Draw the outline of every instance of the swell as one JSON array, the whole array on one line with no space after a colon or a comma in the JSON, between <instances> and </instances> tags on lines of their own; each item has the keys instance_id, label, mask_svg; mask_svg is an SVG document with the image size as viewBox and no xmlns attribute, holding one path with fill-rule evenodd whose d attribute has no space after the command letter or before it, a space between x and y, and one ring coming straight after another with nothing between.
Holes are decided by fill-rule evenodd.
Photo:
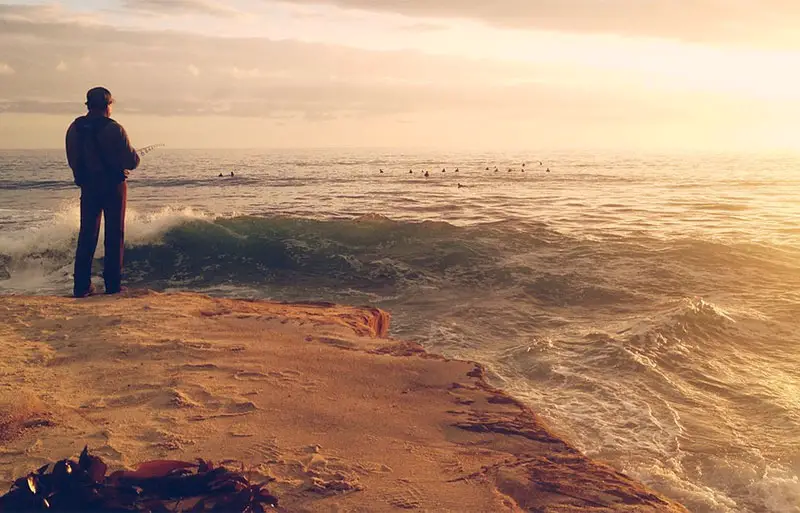
<instances>
[{"instance_id":1,"label":"swell","mask_svg":"<svg viewBox=\"0 0 800 513\"><path fill-rule=\"evenodd\" d=\"M178 284L182 286L318 284L323 287L394 291L428 287L476 292L488 290L502 291L505 297L542 306L608 308L615 312L634 311L643 302L654 298L713 297L723 294L751 293L754 287L765 293L800 289L800 250L763 245L687 239L659 240L642 236L628 237L586 238L560 233L541 223L516 220L457 227L443 222L401 222L378 216L323 220L289 217L252 217L212 218L187 210L167 210L149 215L130 214L125 268L129 279L135 285L162 287ZM70 210L45 227L1 240L0 262L12 273L32 263L54 270L71 264L78 213Z\"/></svg>"},{"instance_id":2,"label":"swell","mask_svg":"<svg viewBox=\"0 0 800 513\"><path fill-rule=\"evenodd\" d=\"M403 222L376 215L337 219L282 217L212 217L189 210L166 210L146 215L133 212L128 222L126 270L130 284L161 289L176 287L242 295L244 291L276 298L353 302L353 297L392 310L396 320L394 335L418 340L437 352L486 362L496 379L510 391L537 404L544 415L573 431L569 434L587 452L613 462L698 511L764 511L761 490L778 484L749 476L768 475L766 461L777 461L796 440L797 411L791 391L797 379L796 320L800 314L800 251L792 247L688 238L659 239L641 235L598 234L590 238L560 232L547 225L518 219L460 227L442 222ZM48 273L48 281L69 280L78 213L71 209L43 228L0 237L0 264L13 276L35 267ZM769 492L788 503L795 488ZM715 459L717 454L727 454L730 461Z\"/></svg>"},{"instance_id":3,"label":"swell","mask_svg":"<svg viewBox=\"0 0 800 513\"><path fill-rule=\"evenodd\" d=\"M522 395L547 406L546 415L575 430L574 437L583 450L602 459L619 462L630 472L683 503L692 511L785 511L800 489L789 485L796 456L798 412L792 391L797 378L796 334L767 314L747 308L723 307L717 303L695 297L651 302L622 322L603 322L599 316L579 328L551 330L548 342L521 347L493 359L498 374L520 378ZM785 487L767 476L772 474L789 476ZM776 344L773 336L787 329L785 344ZM765 501L767 489L775 497ZM783 505L766 508L768 502Z\"/></svg>"}]
</instances>

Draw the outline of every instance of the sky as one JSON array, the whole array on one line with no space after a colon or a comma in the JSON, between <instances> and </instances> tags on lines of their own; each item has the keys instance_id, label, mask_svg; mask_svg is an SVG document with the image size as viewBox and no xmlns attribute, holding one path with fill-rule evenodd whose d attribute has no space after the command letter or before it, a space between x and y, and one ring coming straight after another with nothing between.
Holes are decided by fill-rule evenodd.
<instances>
[{"instance_id":1,"label":"sky","mask_svg":"<svg viewBox=\"0 0 800 513\"><path fill-rule=\"evenodd\" d=\"M800 150L800 4L794 0L418 0L65 0L53 1L0 1L0 148L62 148L66 126L84 111L85 90L97 85L107 86L116 98L113 117L125 126L135 146L162 143L175 148L365 148L493 150Z\"/></svg>"}]
</instances>

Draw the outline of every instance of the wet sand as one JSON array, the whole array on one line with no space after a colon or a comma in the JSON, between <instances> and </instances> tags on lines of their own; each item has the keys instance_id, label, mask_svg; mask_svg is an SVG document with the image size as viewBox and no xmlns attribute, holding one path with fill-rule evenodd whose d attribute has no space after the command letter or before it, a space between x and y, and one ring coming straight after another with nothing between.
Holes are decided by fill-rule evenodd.
<instances>
[{"instance_id":1,"label":"wet sand","mask_svg":"<svg viewBox=\"0 0 800 513\"><path fill-rule=\"evenodd\" d=\"M376 512L405 510L471 512L687 511L603 464L589 460L547 426L530 409L485 383L481 366L426 353L419 344L388 339L389 314L376 309L323 304L287 304L211 298L191 293L165 294L137 291L114 297L71 298L0 296L0 486L4 491L15 478L51 461L77 455L86 444L114 470L152 459L208 459L244 468L254 480L276 479L268 488L280 499L282 510L296 512Z\"/></svg>"}]
</instances>

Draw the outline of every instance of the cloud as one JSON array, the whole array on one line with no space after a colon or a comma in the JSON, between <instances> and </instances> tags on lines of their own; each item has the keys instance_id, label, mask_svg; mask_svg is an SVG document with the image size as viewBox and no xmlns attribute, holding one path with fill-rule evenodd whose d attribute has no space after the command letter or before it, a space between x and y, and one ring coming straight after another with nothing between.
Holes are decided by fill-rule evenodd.
<instances>
[{"instance_id":1,"label":"cloud","mask_svg":"<svg viewBox=\"0 0 800 513\"><path fill-rule=\"evenodd\" d=\"M0 62L0 75L11 75L15 73L15 71L11 66L6 63Z\"/></svg>"},{"instance_id":2,"label":"cloud","mask_svg":"<svg viewBox=\"0 0 800 513\"><path fill-rule=\"evenodd\" d=\"M233 67L230 72L232 77L239 80L246 79L250 79L257 78L265 76L265 72L264 72L257 68L241 69L237 67Z\"/></svg>"},{"instance_id":3,"label":"cloud","mask_svg":"<svg viewBox=\"0 0 800 513\"><path fill-rule=\"evenodd\" d=\"M83 11L78 12L70 10L58 3L50 3L52 4L18 5L0 4L0 21L15 22L25 21L32 22L47 22L70 23L86 25L97 24L101 22L102 16L97 13L91 13Z\"/></svg>"},{"instance_id":4,"label":"cloud","mask_svg":"<svg viewBox=\"0 0 800 513\"><path fill-rule=\"evenodd\" d=\"M218 1L208 0L126 0L122 5L124 9L152 15L177 15L196 14L214 16L233 17L242 15L241 11L238 10Z\"/></svg>"},{"instance_id":5,"label":"cloud","mask_svg":"<svg viewBox=\"0 0 800 513\"><path fill-rule=\"evenodd\" d=\"M72 102L46 101L38 100L0 100L0 113L36 113L59 114L70 114L75 112L75 104Z\"/></svg>"},{"instance_id":6,"label":"cloud","mask_svg":"<svg viewBox=\"0 0 800 513\"><path fill-rule=\"evenodd\" d=\"M757 104L721 94L669 93L635 87L605 69L577 67L559 62L516 62L425 54L412 51L367 51L328 44L258 38L217 37L151 29L128 30L66 17L66 22L49 11L0 5L0 63L17 73L1 77L0 115L13 119L54 118L54 139L61 145L61 122L82 113L86 89L100 84L110 88L117 100L115 112L127 119L147 119L153 129L168 125L208 139L218 121L231 127L224 140L244 145L236 131L239 123L250 126L283 124L293 129L294 144L314 144L308 141L355 140L392 141L393 127L402 125L409 141L497 142L516 141L523 145L538 141L583 143L582 137L626 140L616 129L645 140L657 131L659 140L701 141L725 120L725 126L746 126L749 119L794 119L800 108L783 108L787 114L759 111ZM729 56L734 68L710 66L678 69L678 74L725 82L736 81L741 64L737 54ZM751 71L745 83L763 83L770 92L782 82L796 92L793 80L774 80L782 75ZM53 59L69 63L70 73L58 73ZM319 128L317 139L308 139L305 134ZM793 71L780 59L774 67ZM665 81L657 74L648 78L660 83ZM646 49L636 55L651 57Z\"/></svg>"},{"instance_id":7,"label":"cloud","mask_svg":"<svg viewBox=\"0 0 800 513\"><path fill-rule=\"evenodd\" d=\"M285 69L275 69L273 66L266 69L256 68L241 68L234 66L229 71L231 77L238 80L266 79L275 82L281 82L292 81L293 75Z\"/></svg>"},{"instance_id":8,"label":"cloud","mask_svg":"<svg viewBox=\"0 0 800 513\"><path fill-rule=\"evenodd\" d=\"M504 85L533 80L541 71L518 65L420 54L408 51L374 52L318 43L239 38L217 38L175 32L122 30L108 26L36 21L34 16L5 21L0 35L0 60L19 72L13 81L4 82L2 111L50 113L80 112L87 87L106 84L118 100L117 110L164 116L206 115L230 115L252 117L296 116L319 119L329 116L378 116L393 113L429 112L460 109L502 108L509 99ZM548 93L531 88L517 97L518 106L533 105L538 97ZM57 73L50 62L54 53L81 73ZM202 71L203 80L196 80Z\"/></svg>"},{"instance_id":9,"label":"cloud","mask_svg":"<svg viewBox=\"0 0 800 513\"><path fill-rule=\"evenodd\" d=\"M732 1L708 0L423 0L280 0L288 3L330 5L361 10L397 13L414 17L471 19L498 26L525 29L657 37L693 41L706 41L794 45L800 45L800 37L796 30L800 12L800 3L786 0Z\"/></svg>"}]
</instances>

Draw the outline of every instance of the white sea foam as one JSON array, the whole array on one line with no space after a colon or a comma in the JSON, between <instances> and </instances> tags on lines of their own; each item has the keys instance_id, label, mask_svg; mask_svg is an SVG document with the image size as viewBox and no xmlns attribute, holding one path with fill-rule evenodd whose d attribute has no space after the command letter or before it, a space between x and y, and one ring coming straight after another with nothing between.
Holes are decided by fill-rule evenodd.
<instances>
[{"instance_id":1,"label":"white sea foam","mask_svg":"<svg viewBox=\"0 0 800 513\"><path fill-rule=\"evenodd\" d=\"M800 477L795 473L777 464L768 465L764 473L760 478L754 481L750 488L751 493L756 497L758 502L764 505L770 513L800 513Z\"/></svg>"},{"instance_id":2,"label":"white sea foam","mask_svg":"<svg viewBox=\"0 0 800 513\"><path fill-rule=\"evenodd\" d=\"M0 234L0 251L14 260L24 260L33 255L41 255L50 252L71 251L76 242L80 224L80 208L76 205L70 205L56 212L49 219L23 229ZM168 230L191 221L205 220L209 221L213 219L211 215L188 208L179 209L167 207L154 212L142 213L130 208L126 213L126 244L132 246L157 242ZM102 255L103 229L101 228L97 257Z\"/></svg>"},{"instance_id":3,"label":"white sea foam","mask_svg":"<svg viewBox=\"0 0 800 513\"><path fill-rule=\"evenodd\" d=\"M217 224L216 229L185 233L188 245L161 252L142 251L142 258L173 258L179 271L205 269L217 264L225 279L191 282L196 276L157 265L152 277L161 287L177 274L176 283L223 295L264 295L292 299L307 296L346 303L377 291L394 315L393 334L426 343L432 351L485 363L494 382L527 402L575 445L702 513L797 513L800 506L798 332L800 226L795 208L800 183L792 173L800 161L692 159L655 160L562 155L550 175L483 172L487 165L504 167L503 157L440 156L443 161L458 158L467 188L458 192L446 177L419 178L420 166L432 168L440 159L416 155L369 158L282 157L276 153L248 156L181 153L137 174L131 196L142 208L128 211L127 243L133 247L154 243L180 224L213 219L202 212L162 205L196 205L210 212L222 207L247 214L339 220L331 232L267 220L262 228L250 221ZM16 258L11 279L0 281L0 290L68 290L79 216L74 201L57 214L48 213L53 198L74 198L76 191L29 187L29 181L63 179L63 156L56 165L45 166L31 157L30 173L5 175L8 180L25 179L17 189L0 189L0 254ZM372 211L399 221L432 221L418 229L387 222L375 229L395 237L363 237L372 227L358 226L356 238L344 233L342 221ZM271 282L287 272L282 259L274 265L266 253L275 250L294 260L288 272L301 278L302 287ZM214 180L220 170L246 163L239 180ZM149 261L129 267L144 274L140 283L148 284ZM385 288L361 288L365 275ZM264 271L264 280L256 283L254 270ZM315 291L306 287L312 282L326 285ZM728 198L712 205L707 197ZM202 245L220 238L220 247ZM360 221L384 219L369 214Z\"/></svg>"},{"instance_id":4,"label":"white sea foam","mask_svg":"<svg viewBox=\"0 0 800 513\"><path fill-rule=\"evenodd\" d=\"M167 207L153 213L143 213L133 210L129 210L126 216L126 244L133 246L157 242L169 230L192 221L212 221L214 216L189 208L183 208L179 209Z\"/></svg>"},{"instance_id":5,"label":"white sea foam","mask_svg":"<svg viewBox=\"0 0 800 513\"><path fill-rule=\"evenodd\" d=\"M68 205L51 215L49 219L36 223L21 230L0 233L0 270L6 279L0 281L0 291L18 293L31 293L44 294L61 293L68 288L72 278L73 257L80 223L80 213L78 205ZM126 246L134 246L157 242L168 230L189 222L211 220L213 216L188 208L179 209L164 208L158 211L143 214L131 208L126 212ZM104 253L103 242L104 236L102 226L95 257L102 257Z\"/></svg>"},{"instance_id":6,"label":"white sea foam","mask_svg":"<svg viewBox=\"0 0 800 513\"><path fill-rule=\"evenodd\" d=\"M16 260L25 256L50 250L64 249L73 243L79 226L80 212L78 206L68 206L54 213L46 219L20 230L15 230L0 233L0 252Z\"/></svg>"}]
</instances>

